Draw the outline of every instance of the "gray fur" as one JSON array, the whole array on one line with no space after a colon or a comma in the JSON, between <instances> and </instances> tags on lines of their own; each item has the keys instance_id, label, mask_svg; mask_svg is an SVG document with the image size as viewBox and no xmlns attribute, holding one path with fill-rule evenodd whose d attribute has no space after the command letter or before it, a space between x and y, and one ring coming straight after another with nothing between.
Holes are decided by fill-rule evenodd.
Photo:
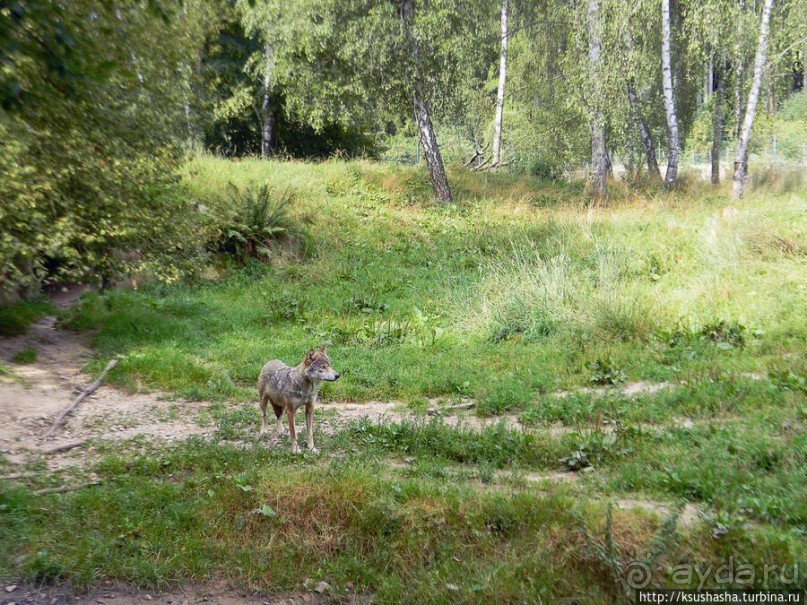
<instances>
[{"instance_id":1,"label":"gray fur","mask_svg":"<svg viewBox=\"0 0 807 605\"><path fill-rule=\"evenodd\" d=\"M319 389L323 381L336 381L340 375L330 367L330 360L325 351L327 345L323 345L317 352L311 349L299 365L292 368L278 359L267 362L262 368L258 381L262 419L261 432L266 432L266 420L268 403L271 403L277 419L279 433L283 433L282 418L283 410L287 412L293 454L298 452L294 422L294 415L301 406L306 406L306 423L308 448L316 453L313 441L313 411L317 398Z\"/></svg>"}]
</instances>

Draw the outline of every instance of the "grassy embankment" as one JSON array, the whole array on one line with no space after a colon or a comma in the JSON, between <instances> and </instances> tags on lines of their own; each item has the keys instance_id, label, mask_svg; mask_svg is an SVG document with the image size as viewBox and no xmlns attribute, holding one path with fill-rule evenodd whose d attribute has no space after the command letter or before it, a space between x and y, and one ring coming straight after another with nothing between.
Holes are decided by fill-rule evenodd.
<instances>
[{"instance_id":1,"label":"grassy embankment","mask_svg":"<svg viewBox=\"0 0 807 605\"><path fill-rule=\"evenodd\" d=\"M625 586L619 579L629 561L651 557L657 581L668 584L674 564L719 565L731 557L758 565L804 562L807 478L805 386L805 195L755 192L739 203L706 189L630 196L621 191L608 207L586 208L579 188L502 175L454 173L458 203L446 208L431 201L422 170L365 163L292 163L199 159L187 166L189 193L207 206L219 204L228 184L266 183L295 197L292 216L307 234L308 258L302 260L286 245L270 268L253 266L187 285L155 286L89 297L63 324L94 331L100 367L111 354L125 354L112 379L126 387L158 387L185 398L211 400L219 437L256 443L255 380L262 362L277 356L292 363L312 346L330 339L332 361L344 378L322 390L323 400L395 399L420 410L428 397L477 399L478 414L515 414L535 432L526 435L497 426L478 433L431 424L353 425L334 435L320 435L320 459L196 439L169 449L136 443L140 456L111 453L95 470L106 482L80 493L35 499L27 490L0 487L0 530L9 546L0 556L3 575L92 585L103 579L151 585L222 578L233 584L271 590L294 588L305 578L326 579L341 591L348 582L381 601L479 601L575 597L581 602L611 602ZM607 501L635 497L698 504L707 519L672 535L651 516L621 510L606 524ZM595 469L573 485L531 484L524 473L557 471L567 457L584 458ZM553 391L590 386L592 381L607 384L625 381L670 382L668 388L627 397L614 388L555 397ZM550 422L577 428L575 434L540 430ZM386 462L403 455L416 459L405 471ZM600 431L604 419L618 430Z\"/></svg>"}]
</instances>

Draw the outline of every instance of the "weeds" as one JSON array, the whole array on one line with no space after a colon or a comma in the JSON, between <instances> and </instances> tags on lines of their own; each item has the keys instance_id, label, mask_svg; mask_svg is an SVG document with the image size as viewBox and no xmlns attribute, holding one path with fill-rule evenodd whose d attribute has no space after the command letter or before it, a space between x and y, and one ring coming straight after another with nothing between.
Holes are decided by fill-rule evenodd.
<instances>
[{"instance_id":1,"label":"weeds","mask_svg":"<svg viewBox=\"0 0 807 605\"><path fill-rule=\"evenodd\" d=\"M37 351L32 348L27 348L15 354L13 358L14 363L21 364L29 364L35 362L37 358Z\"/></svg>"},{"instance_id":2,"label":"weeds","mask_svg":"<svg viewBox=\"0 0 807 605\"><path fill-rule=\"evenodd\" d=\"M588 368L593 372L588 381L593 384L613 386L625 381L627 377L625 371L614 364L610 357L597 358Z\"/></svg>"},{"instance_id":3,"label":"weeds","mask_svg":"<svg viewBox=\"0 0 807 605\"><path fill-rule=\"evenodd\" d=\"M277 198L268 185L251 186L243 190L230 183L229 190L230 199L221 205L228 209L228 217L217 227L218 237L212 244L214 251L227 254L242 266L248 259L267 260L272 256L271 246L273 242L292 234L293 224L289 216L289 206L293 200L287 192Z\"/></svg>"},{"instance_id":4,"label":"weeds","mask_svg":"<svg viewBox=\"0 0 807 605\"><path fill-rule=\"evenodd\" d=\"M0 305L0 336L12 336L24 333L30 324L36 321L46 314L50 314L55 312L54 307L49 303L11 303L13 304Z\"/></svg>"}]
</instances>

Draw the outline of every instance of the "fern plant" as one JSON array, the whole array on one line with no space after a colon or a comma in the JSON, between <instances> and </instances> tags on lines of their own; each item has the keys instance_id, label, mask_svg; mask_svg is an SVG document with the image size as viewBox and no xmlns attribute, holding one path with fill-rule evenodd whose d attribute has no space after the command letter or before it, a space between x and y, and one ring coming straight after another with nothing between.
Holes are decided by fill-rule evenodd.
<instances>
[{"instance_id":1,"label":"fern plant","mask_svg":"<svg viewBox=\"0 0 807 605\"><path fill-rule=\"evenodd\" d=\"M288 212L292 199L286 192L278 198L266 184L241 190L233 184L229 184L227 205L232 211L231 216L221 225L219 235L215 243L216 250L229 255L241 265L250 258L265 261L272 255L271 246L272 242L289 236L292 225Z\"/></svg>"}]
</instances>

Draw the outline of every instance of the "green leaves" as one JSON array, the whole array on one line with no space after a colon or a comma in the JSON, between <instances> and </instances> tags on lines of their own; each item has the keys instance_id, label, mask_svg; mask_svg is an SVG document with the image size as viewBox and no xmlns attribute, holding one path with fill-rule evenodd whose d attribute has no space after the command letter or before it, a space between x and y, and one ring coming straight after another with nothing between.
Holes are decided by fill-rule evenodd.
<instances>
[{"instance_id":1,"label":"green leaves","mask_svg":"<svg viewBox=\"0 0 807 605\"><path fill-rule=\"evenodd\" d=\"M195 53L201 40L162 4L125 2L110 6L80 0L57 6L43 0L34 0L12 6L0 27L0 47L4 67L0 74L0 200L0 295L33 294L42 282L107 280L150 266L159 279L175 279L178 273L175 247L191 230L182 228L188 215L173 173L179 157L174 136L183 117L181 96L175 84L177 64Z\"/></svg>"}]
</instances>

